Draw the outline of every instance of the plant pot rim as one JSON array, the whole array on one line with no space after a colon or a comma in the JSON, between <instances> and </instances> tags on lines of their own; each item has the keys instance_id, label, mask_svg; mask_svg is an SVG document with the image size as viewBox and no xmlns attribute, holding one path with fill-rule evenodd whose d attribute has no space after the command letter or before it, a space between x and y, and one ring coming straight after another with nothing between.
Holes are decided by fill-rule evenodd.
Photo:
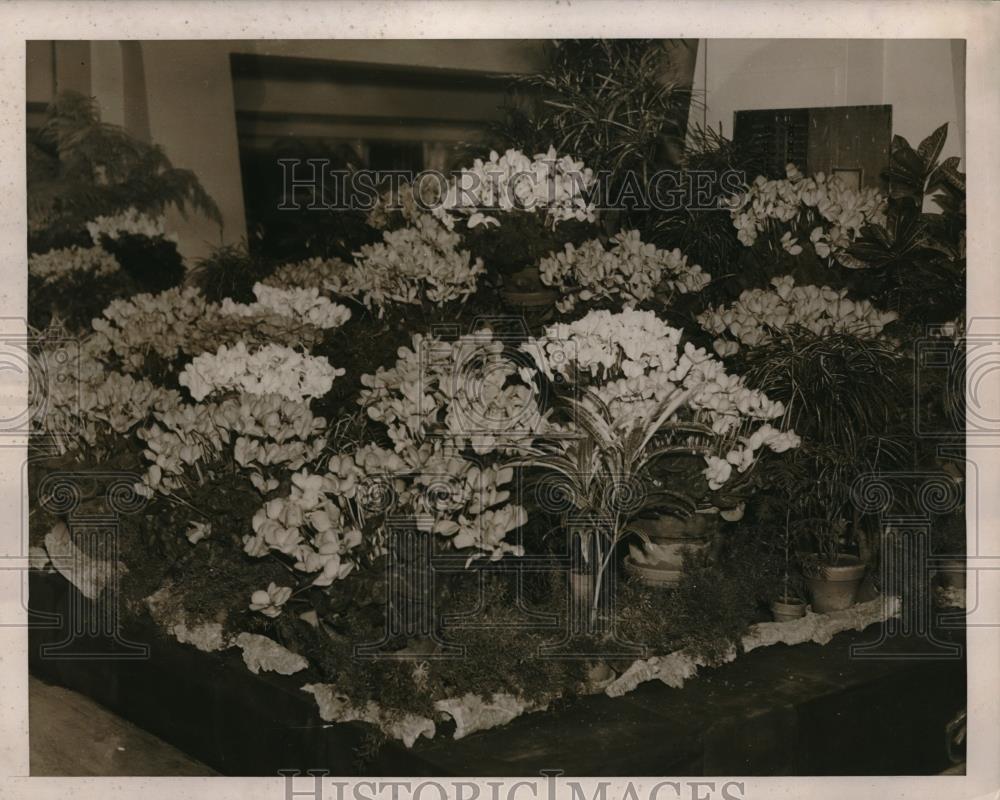
<instances>
[{"instance_id":1,"label":"plant pot rim","mask_svg":"<svg viewBox=\"0 0 1000 800\"><path fill-rule=\"evenodd\" d=\"M554 304L560 295L557 292L549 290L539 291L521 291L506 289L502 289L501 294L504 301L511 305L534 306L546 306Z\"/></svg>"},{"instance_id":2,"label":"plant pot rim","mask_svg":"<svg viewBox=\"0 0 1000 800\"><path fill-rule=\"evenodd\" d=\"M665 543L676 541L703 541L709 539L714 532L712 525L716 517L704 514L692 514L687 517L682 517L678 515L664 514L659 517L636 519L629 524L633 527L648 536L652 541ZM665 524L664 519L668 520Z\"/></svg>"},{"instance_id":3,"label":"plant pot rim","mask_svg":"<svg viewBox=\"0 0 1000 800\"><path fill-rule=\"evenodd\" d=\"M628 554L623 561L626 571L639 578L647 581L651 584L672 588L676 586L680 579L683 570L676 568L658 568L638 563Z\"/></svg>"},{"instance_id":4,"label":"plant pot rim","mask_svg":"<svg viewBox=\"0 0 1000 800\"><path fill-rule=\"evenodd\" d=\"M866 564L857 557L852 555L839 555L835 564L822 563L816 569L815 573L808 575L809 580L836 582L861 580L866 570Z\"/></svg>"},{"instance_id":5,"label":"plant pot rim","mask_svg":"<svg viewBox=\"0 0 1000 800\"><path fill-rule=\"evenodd\" d=\"M771 604L772 609L778 607L784 607L798 609L806 606L806 602L800 598L794 597L791 597L782 599L781 598L773 600Z\"/></svg>"}]
</instances>

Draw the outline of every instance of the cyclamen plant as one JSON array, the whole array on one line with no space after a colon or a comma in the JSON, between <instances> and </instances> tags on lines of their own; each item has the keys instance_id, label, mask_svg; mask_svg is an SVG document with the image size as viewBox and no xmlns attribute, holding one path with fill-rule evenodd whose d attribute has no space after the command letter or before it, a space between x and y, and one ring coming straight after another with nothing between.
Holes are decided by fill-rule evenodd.
<instances>
[{"instance_id":1,"label":"cyclamen plant","mask_svg":"<svg viewBox=\"0 0 1000 800\"><path fill-rule=\"evenodd\" d=\"M641 240L639 230L618 232L612 239L609 250L598 240L590 240L577 247L567 242L563 252L553 254L542 260L538 268L542 282L560 290L562 297L556 303L557 309L565 313L573 310L578 303L617 301L625 308L631 308L654 297L657 293L680 294L699 291L709 283L711 276L695 264L690 264L679 249L663 250Z\"/></svg>"},{"instance_id":2,"label":"cyclamen plant","mask_svg":"<svg viewBox=\"0 0 1000 800\"><path fill-rule=\"evenodd\" d=\"M73 453L80 457L104 458L117 443L115 437L130 433L156 409L164 409L176 405L180 399L178 391L160 387L147 380L108 370L105 364L89 355L85 349L73 363L74 368L66 372L55 370L43 372L43 383L31 381L29 388L29 407L44 409L44 413L32 417L32 434L50 440L60 454ZM44 363L57 363L64 343L60 340L53 340L43 335L38 342Z\"/></svg>"},{"instance_id":3,"label":"cyclamen plant","mask_svg":"<svg viewBox=\"0 0 1000 800\"><path fill-rule=\"evenodd\" d=\"M848 333L865 338L878 338L886 326L899 316L894 312L877 310L868 300L853 300L847 297L847 289L835 290L826 286L795 286L793 276L788 275L771 279L772 289L744 290L734 304L707 309L697 319L702 329L717 336L712 346L721 357L733 356L742 347L753 347L767 344L784 331L796 328L806 329L815 334Z\"/></svg>"},{"instance_id":4,"label":"cyclamen plant","mask_svg":"<svg viewBox=\"0 0 1000 800\"><path fill-rule=\"evenodd\" d=\"M493 150L486 161L476 159L472 167L464 169L448 187L434 209L434 214L451 230L460 219L469 230L480 225L500 227L501 221L494 213L522 211L544 213L547 224L552 227L563 221L572 220L593 222L596 218L595 206L586 198L596 182L591 169L567 156L559 157L553 146L547 152L529 157L520 151L510 148L502 156Z\"/></svg>"},{"instance_id":5,"label":"cyclamen plant","mask_svg":"<svg viewBox=\"0 0 1000 800\"><path fill-rule=\"evenodd\" d=\"M395 303L413 305L424 303L440 306L450 302L463 301L476 291L478 279L485 271L482 261L471 257L468 251L459 249L460 236L446 228L429 214L421 214L413 226L383 233L383 242L363 246L356 255L355 263L334 274L325 284L326 289L338 295L354 298L383 315L387 305Z\"/></svg>"},{"instance_id":6,"label":"cyclamen plant","mask_svg":"<svg viewBox=\"0 0 1000 800\"><path fill-rule=\"evenodd\" d=\"M245 317L264 316L272 314L288 318L324 330L340 327L350 319L351 313L349 309L320 296L318 288L281 288L258 283L252 288L257 302L250 304L238 304L227 298L220 304L219 311L222 315L233 315Z\"/></svg>"},{"instance_id":7,"label":"cyclamen plant","mask_svg":"<svg viewBox=\"0 0 1000 800\"><path fill-rule=\"evenodd\" d=\"M52 250L42 254L30 254L28 261L28 270L30 274L50 283L72 275L90 275L95 277L109 275L119 271L120 267L115 257L99 246L84 248L74 247Z\"/></svg>"},{"instance_id":8,"label":"cyclamen plant","mask_svg":"<svg viewBox=\"0 0 1000 800\"><path fill-rule=\"evenodd\" d=\"M215 353L205 353L194 358L179 374L179 383L187 388L197 402L214 393L235 391L252 395L274 394L289 400L299 401L324 395L329 391L335 378L344 374L345 370L332 367L325 356L310 356L280 345L268 345L251 353L242 341L230 348L224 345Z\"/></svg>"},{"instance_id":9,"label":"cyclamen plant","mask_svg":"<svg viewBox=\"0 0 1000 800\"><path fill-rule=\"evenodd\" d=\"M100 216L88 223L86 227L95 245L100 245L102 237L106 237L112 240L116 240L123 234L145 236L149 238L165 237L174 240L173 236L167 237L164 218L160 217L154 217L144 214L134 208L130 208L121 213L111 216Z\"/></svg>"},{"instance_id":10,"label":"cyclamen plant","mask_svg":"<svg viewBox=\"0 0 1000 800\"><path fill-rule=\"evenodd\" d=\"M321 296L316 288L272 287L257 283L253 289L258 302L246 305L227 299L221 304L209 303L198 289L192 287L171 289L157 294L138 294L128 299L113 301L92 324L94 332L84 345L87 352L106 363L118 365L125 372L143 370L151 352L169 361L184 355L194 355L215 350L221 345L265 343L308 345L324 331L343 325L351 316L350 310Z\"/></svg>"},{"instance_id":11,"label":"cyclamen plant","mask_svg":"<svg viewBox=\"0 0 1000 800\"><path fill-rule=\"evenodd\" d=\"M862 229L869 224L885 224L886 199L878 190L869 187L858 190L849 189L838 176L827 176L822 172L807 178L792 164L787 164L785 180L769 180L759 175L746 192L735 194L722 204L729 210L740 241L747 247L753 246L764 231L781 232L780 245L788 254L797 255L804 250L800 240L805 236L819 258L834 260L851 245Z\"/></svg>"}]
</instances>

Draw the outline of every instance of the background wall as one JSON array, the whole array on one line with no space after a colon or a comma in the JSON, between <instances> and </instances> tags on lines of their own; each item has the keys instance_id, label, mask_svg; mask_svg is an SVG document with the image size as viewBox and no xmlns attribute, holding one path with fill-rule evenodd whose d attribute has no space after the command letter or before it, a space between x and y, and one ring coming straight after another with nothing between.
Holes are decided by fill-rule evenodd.
<instances>
[{"instance_id":1,"label":"background wall","mask_svg":"<svg viewBox=\"0 0 1000 800\"><path fill-rule=\"evenodd\" d=\"M39 41L27 43L27 94L29 123L37 122L54 94L68 88L95 96L106 121L124 125L133 134L162 145L175 166L192 169L223 211L223 230L207 219L171 217L167 223L178 235L183 256L191 260L207 254L215 244L237 242L247 234L240 171L237 100L251 96L255 105L268 112L300 112L302 102L311 98L321 104L315 111L345 111L335 93L311 93L300 84L293 92L279 81L257 81L249 92L246 85L235 91L230 57L234 54L318 59L331 63L418 67L422 69L498 75L536 70L543 62L541 41L508 40L428 40L226 41L60 42Z\"/></svg>"},{"instance_id":2,"label":"background wall","mask_svg":"<svg viewBox=\"0 0 1000 800\"><path fill-rule=\"evenodd\" d=\"M702 41L698 51L694 89L703 106L692 110L692 120L733 135L733 113L738 110L892 104L893 133L904 136L914 145L944 122L949 122L949 134L943 156L965 156L965 96L964 40L791 39L711 39Z\"/></svg>"},{"instance_id":3,"label":"background wall","mask_svg":"<svg viewBox=\"0 0 1000 800\"><path fill-rule=\"evenodd\" d=\"M543 63L542 42L518 40L444 40L234 41L27 42L27 94L29 123L38 120L55 91L73 89L96 96L107 121L124 125L132 134L160 143L176 166L193 169L223 211L223 229L201 218L169 220L188 259L205 255L215 244L240 241L246 234L245 207L241 182L238 113L245 118L241 103L250 103L280 120L282 112L300 112L303 102L326 105L318 111L350 114L351 97L323 87L288 86L277 80L233 81L232 54L318 59L331 64L399 66L487 75L536 71ZM698 42L694 89L703 106L692 110L692 119L732 135L734 111L751 109L892 104L893 131L915 143L945 121L950 129L944 155L964 156L964 42L951 40L713 39ZM485 113L482 101L473 104L475 116Z\"/></svg>"}]
</instances>

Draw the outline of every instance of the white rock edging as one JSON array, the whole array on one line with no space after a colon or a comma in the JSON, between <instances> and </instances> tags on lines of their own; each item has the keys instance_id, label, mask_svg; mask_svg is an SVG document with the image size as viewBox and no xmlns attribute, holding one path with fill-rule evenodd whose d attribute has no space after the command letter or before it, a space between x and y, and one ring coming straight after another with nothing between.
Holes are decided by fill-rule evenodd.
<instances>
[{"instance_id":1,"label":"white rock edging","mask_svg":"<svg viewBox=\"0 0 1000 800\"><path fill-rule=\"evenodd\" d=\"M435 723L430 719L411 714L399 715L388 712L372 700L362 707L352 704L347 697L338 693L335 686L331 684L306 684L301 688L314 696L318 705L320 716L324 721L331 722L364 721L375 725L388 735L402 741L408 749L422 736L433 738L436 732Z\"/></svg>"},{"instance_id":2,"label":"white rock edging","mask_svg":"<svg viewBox=\"0 0 1000 800\"><path fill-rule=\"evenodd\" d=\"M302 656L289 650L266 636L244 632L234 637L226 637L222 622L206 622L189 625L181 610L171 600L171 589L168 584L146 599L146 604L154 621L182 643L190 644L205 652L218 652L235 646L241 649L244 662L251 673L258 674L262 670L275 672L285 675L290 675L308 668L308 661Z\"/></svg>"},{"instance_id":3,"label":"white rock edging","mask_svg":"<svg viewBox=\"0 0 1000 800\"><path fill-rule=\"evenodd\" d=\"M752 626L742 640L743 649L748 652L758 648L780 643L791 645L813 642L826 645L837 633L852 629L860 631L871 624L883 621L899 613L900 601L895 597L877 599L840 611L823 614L808 613L803 618L786 622L762 623ZM671 687L681 688L686 680L696 676L699 667L705 666L705 661L682 651L678 651L665 656L659 656L637 661L604 690L611 697L621 696L646 681L659 680ZM723 662L733 661L737 655L734 648L723 658Z\"/></svg>"},{"instance_id":4,"label":"white rock edging","mask_svg":"<svg viewBox=\"0 0 1000 800\"><path fill-rule=\"evenodd\" d=\"M95 601L116 573L120 575L127 573L125 566L120 562L116 564L91 558L76 546L66 523L60 521L54 525L44 538L45 551L54 568L85 597ZM39 562L39 553L32 553L32 558Z\"/></svg>"},{"instance_id":5,"label":"white rock edging","mask_svg":"<svg viewBox=\"0 0 1000 800\"><path fill-rule=\"evenodd\" d=\"M170 589L165 586L146 600L154 620L181 641L208 652L240 646L246 666L256 674L262 669L290 675L309 667L306 659L264 636L244 632L228 639L224 636L222 623L214 622L188 626L175 606L169 603ZM876 599L841 611L824 614L807 613L803 618L786 622L762 623L752 626L741 641L745 652L780 643L791 645L813 642L826 645L836 634L849 630L859 630L897 615L900 608L899 597ZM301 688L314 696L321 718L328 723L359 721L372 724L410 749L420 737L433 738L437 730L434 720L419 715L396 713L373 701L359 707L330 683L309 683ZM433 707L441 717L450 717L455 723L454 739L460 739L472 733L505 725L523 714L546 710L558 694L541 701L530 702L506 692L499 692L488 698L470 693L436 701ZM596 694L602 691L612 697L624 695L646 681L658 680L674 688L681 688L686 680L695 677L705 661L682 650L636 661L621 675L611 680L594 681L579 689L584 693ZM734 647L723 659L723 663L735 660L737 653Z\"/></svg>"},{"instance_id":6,"label":"white rock edging","mask_svg":"<svg viewBox=\"0 0 1000 800\"><path fill-rule=\"evenodd\" d=\"M266 636L243 632L233 639L232 643L241 648L244 662L251 673L258 674L262 670L276 672L283 675L291 675L308 667L308 661L302 656L289 650Z\"/></svg>"},{"instance_id":7,"label":"white rock edging","mask_svg":"<svg viewBox=\"0 0 1000 800\"><path fill-rule=\"evenodd\" d=\"M453 719L456 725L453 739L460 739L474 732L504 725L523 714L548 709L548 702L536 703L529 703L509 693L499 692L488 699L469 693L459 698L448 698L435 702L435 709Z\"/></svg>"}]
</instances>

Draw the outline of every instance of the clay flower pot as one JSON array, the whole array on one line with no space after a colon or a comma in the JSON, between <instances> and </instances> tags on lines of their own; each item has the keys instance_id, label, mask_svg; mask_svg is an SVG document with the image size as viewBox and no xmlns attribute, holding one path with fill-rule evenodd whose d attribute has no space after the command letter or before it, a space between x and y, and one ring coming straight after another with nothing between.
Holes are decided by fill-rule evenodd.
<instances>
[{"instance_id":1,"label":"clay flower pot","mask_svg":"<svg viewBox=\"0 0 1000 800\"><path fill-rule=\"evenodd\" d=\"M858 558L848 555L840 555L834 565L821 565L816 574L806 577L806 583L810 596L813 610L818 613L826 613L846 609L854 604L866 567Z\"/></svg>"},{"instance_id":2,"label":"clay flower pot","mask_svg":"<svg viewBox=\"0 0 1000 800\"><path fill-rule=\"evenodd\" d=\"M805 616L806 610L806 606L805 602L798 598L790 597L783 597L771 602L770 609L775 621L780 622L791 621Z\"/></svg>"},{"instance_id":3,"label":"clay flower pot","mask_svg":"<svg viewBox=\"0 0 1000 800\"><path fill-rule=\"evenodd\" d=\"M511 306L529 308L548 308L553 306L559 297L559 293L542 283L539 273L538 268L533 266L513 273L505 277L501 297L504 302Z\"/></svg>"},{"instance_id":4,"label":"clay flower pot","mask_svg":"<svg viewBox=\"0 0 1000 800\"><path fill-rule=\"evenodd\" d=\"M646 585L665 588L676 588L682 578L684 554L689 551L700 553L709 547L711 534L718 528L718 515L699 512L685 518L665 515L655 519L637 521L630 526L645 534L650 541L639 546L631 545L624 563L627 571Z\"/></svg>"}]
</instances>

